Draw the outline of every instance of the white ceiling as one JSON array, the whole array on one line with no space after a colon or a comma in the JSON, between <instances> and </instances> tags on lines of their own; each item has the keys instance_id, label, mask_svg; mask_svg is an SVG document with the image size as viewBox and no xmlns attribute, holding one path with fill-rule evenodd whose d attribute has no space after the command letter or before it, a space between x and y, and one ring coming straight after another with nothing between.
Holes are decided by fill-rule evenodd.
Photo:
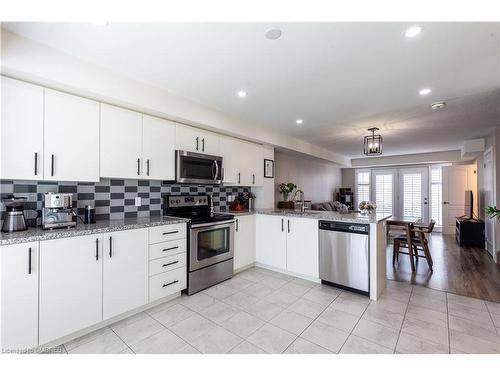
<instances>
[{"instance_id":1,"label":"white ceiling","mask_svg":"<svg viewBox=\"0 0 500 375\"><path fill-rule=\"evenodd\" d=\"M423 33L412 39L404 38L404 31L411 24L403 23L297 23L275 24L249 23L157 23L94 25L90 24L4 23L4 28L87 61L113 69L139 81L149 83L214 108L299 137L351 157L362 157L361 143L368 127L377 126L383 130L385 155L457 149L463 140L484 136L491 127L500 125L500 54L499 23L423 23ZM278 27L284 32L280 39L273 41L265 39L264 34L269 27ZM430 111L429 104L438 100L446 100L449 106L441 111ZM423 97L417 93L423 87L431 87L431 95ZM235 95L240 88L248 92L247 98L241 99ZM296 118L304 118L302 127L295 124Z\"/></svg>"}]
</instances>

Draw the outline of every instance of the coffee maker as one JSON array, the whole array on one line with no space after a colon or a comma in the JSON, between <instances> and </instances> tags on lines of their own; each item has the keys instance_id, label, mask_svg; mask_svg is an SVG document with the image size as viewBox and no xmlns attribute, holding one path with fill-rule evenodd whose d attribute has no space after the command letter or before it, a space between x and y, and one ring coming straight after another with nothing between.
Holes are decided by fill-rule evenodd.
<instances>
[{"instance_id":1,"label":"coffee maker","mask_svg":"<svg viewBox=\"0 0 500 375\"><path fill-rule=\"evenodd\" d=\"M24 206L28 198L20 197L16 197L12 195L7 198L1 200L5 205L6 209L5 218L3 222L1 232L10 232L23 231L27 229L24 213Z\"/></svg>"},{"instance_id":2,"label":"coffee maker","mask_svg":"<svg viewBox=\"0 0 500 375\"><path fill-rule=\"evenodd\" d=\"M44 195L44 206L42 212L42 229L69 228L76 226L76 219L77 215L72 208L72 194L68 193L57 193L49 192Z\"/></svg>"}]
</instances>

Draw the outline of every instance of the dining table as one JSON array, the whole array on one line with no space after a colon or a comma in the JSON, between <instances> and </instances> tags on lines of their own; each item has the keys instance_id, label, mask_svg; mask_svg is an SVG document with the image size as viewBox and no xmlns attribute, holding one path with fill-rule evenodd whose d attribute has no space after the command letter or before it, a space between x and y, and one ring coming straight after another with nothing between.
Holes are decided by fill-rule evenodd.
<instances>
[{"instance_id":1,"label":"dining table","mask_svg":"<svg viewBox=\"0 0 500 375\"><path fill-rule=\"evenodd\" d=\"M422 218L414 216L398 216L394 215L386 220L386 234L388 234L391 227L401 227L405 228L409 224L413 224L417 228L424 229L429 227L430 221L423 220Z\"/></svg>"}]
</instances>

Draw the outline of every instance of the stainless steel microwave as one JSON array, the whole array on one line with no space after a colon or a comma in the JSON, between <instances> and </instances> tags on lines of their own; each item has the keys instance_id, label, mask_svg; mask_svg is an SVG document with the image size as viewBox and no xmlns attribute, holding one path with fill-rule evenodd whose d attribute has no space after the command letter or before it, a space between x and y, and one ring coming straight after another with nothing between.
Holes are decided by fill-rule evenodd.
<instances>
[{"instance_id":1,"label":"stainless steel microwave","mask_svg":"<svg viewBox=\"0 0 500 375\"><path fill-rule=\"evenodd\" d=\"M223 159L222 157L177 150L176 153L176 181L179 183L206 184L220 184L222 181L222 165Z\"/></svg>"}]
</instances>

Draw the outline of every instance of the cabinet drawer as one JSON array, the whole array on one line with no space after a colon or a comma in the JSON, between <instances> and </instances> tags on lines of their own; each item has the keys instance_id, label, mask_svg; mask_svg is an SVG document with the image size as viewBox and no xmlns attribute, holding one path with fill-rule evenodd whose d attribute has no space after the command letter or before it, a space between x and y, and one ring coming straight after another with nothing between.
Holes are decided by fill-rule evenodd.
<instances>
[{"instance_id":1,"label":"cabinet drawer","mask_svg":"<svg viewBox=\"0 0 500 375\"><path fill-rule=\"evenodd\" d=\"M150 284L149 288L150 302L173 294L182 290L186 288L186 267L182 267L171 271L158 274L154 276L150 277Z\"/></svg>"},{"instance_id":2,"label":"cabinet drawer","mask_svg":"<svg viewBox=\"0 0 500 375\"><path fill-rule=\"evenodd\" d=\"M157 259L150 261L149 266L150 277L151 276L164 272L173 270L182 267L186 267L187 260L185 252L181 253L162 258Z\"/></svg>"},{"instance_id":3,"label":"cabinet drawer","mask_svg":"<svg viewBox=\"0 0 500 375\"><path fill-rule=\"evenodd\" d=\"M154 227L150 228L150 244L159 243L159 242L168 241L184 238L186 237L186 223L182 223L178 224L169 225Z\"/></svg>"},{"instance_id":4,"label":"cabinet drawer","mask_svg":"<svg viewBox=\"0 0 500 375\"><path fill-rule=\"evenodd\" d=\"M187 240L183 238L178 240L163 242L155 244L149 245L149 260L151 260L180 253L186 252Z\"/></svg>"}]
</instances>

